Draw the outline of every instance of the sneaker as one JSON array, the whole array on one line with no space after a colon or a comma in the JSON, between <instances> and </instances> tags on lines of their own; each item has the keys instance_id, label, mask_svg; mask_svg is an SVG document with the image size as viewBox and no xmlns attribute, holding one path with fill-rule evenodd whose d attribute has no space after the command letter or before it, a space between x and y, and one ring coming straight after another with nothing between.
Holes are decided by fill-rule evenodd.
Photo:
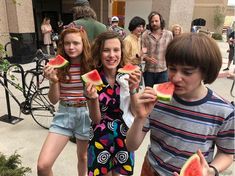
<instances>
[{"instance_id":1,"label":"sneaker","mask_svg":"<svg viewBox=\"0 0 235 176\"><path fill-rule=\"evenodd\" d=\"M223 71L228 71L229 69L230 68L227 68L223 69Z\"/></svg>"}]
</instances>

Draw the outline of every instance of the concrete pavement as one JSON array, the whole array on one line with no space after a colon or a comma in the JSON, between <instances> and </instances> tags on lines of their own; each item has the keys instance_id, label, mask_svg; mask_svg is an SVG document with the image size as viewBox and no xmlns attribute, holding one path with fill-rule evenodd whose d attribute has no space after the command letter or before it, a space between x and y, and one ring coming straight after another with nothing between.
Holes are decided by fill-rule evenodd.
<instances>
[{"instance_id":1,"label":"concrete pavement","mask_svg":"<svg viewBox=\"0 0 235 176\"><path fill-rule=\"evenodd\" d=\"M27 166L32 169L32 173L28 175L36 176L36 166L37 160L40 150L48 131L43 129L34 122L30 115L20 114L20 117L24 119L18 123L14 125L3 122L0 121L0 151L6 155L11 155L16 151L22 156L23 166ZM73 176L77 175L76 170L76 145L70 142L68 144L62 152L58 159L57 159L53 168L55 176ZM213 89L227 100L232 101L233 99L230 94L230 89L232 84L232 80L227 79L226 76L227 72L222 71L219 77L212 85L208 86ZM134 176L138 176L140 172L145 153L149 142L149 135L145 139L138 151L136 153L136 162ZM1 106L0 111L0 117L7 113L5 95L4 90L2 86L0 86L0 102ZM227 63L227 57L228 53L226 51L228 47L227 43L222 42L218 42L221 52L223 56L223 66L221 70L226 67ZM19 108L12 99L11 101L11 107L12 115L19 117ZM224 176L230 176L235 175L235 163L230 168L223 173ZM33 67L32 63L23 65L24 69L28 69ZM20 100L23 100L23 96L19 93L16 92L17 96ZM234 65L231 65L230 72L234 69Z\"/></svg>"}]
</instances>

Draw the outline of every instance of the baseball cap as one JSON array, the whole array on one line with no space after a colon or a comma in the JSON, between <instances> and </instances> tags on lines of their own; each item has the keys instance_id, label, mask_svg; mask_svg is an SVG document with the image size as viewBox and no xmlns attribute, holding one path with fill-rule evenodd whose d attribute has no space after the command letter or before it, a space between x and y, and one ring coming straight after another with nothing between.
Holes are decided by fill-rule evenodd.
<instances>
[{"instance_id":1,"label":"baseball cap","mask_svg":"<svg viewBox=\"0 0 235 176\"><path fill-rule=\"evenodd\" d=\"M120 19L116 16L114 16L111 18L111 22L118 22L119 20Z\"/></svg>"},{"instance_id":2,"label":"baseball cap","mask_svg":"<svg viewBox=\"0 0 235 176\"><path fill-rule=\"evenodd\" d=\"M89 4L88 0L75 0L74 4L78 6L86 6L84 5L89 6Z\"/></svg>"}]
</instances>

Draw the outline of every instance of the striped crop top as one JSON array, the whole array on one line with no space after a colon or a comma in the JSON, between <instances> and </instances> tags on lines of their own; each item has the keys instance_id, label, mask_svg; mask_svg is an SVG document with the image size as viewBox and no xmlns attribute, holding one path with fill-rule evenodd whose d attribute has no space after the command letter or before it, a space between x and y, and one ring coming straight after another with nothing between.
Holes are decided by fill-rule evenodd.
<instances>
[{"instance_id":1,"label":"striped crop top","mask_svg":"<svg viewBox=\"0 0 235 176\"><path fill-rule=\"evenodd\" d=\"M73 64L70 66L69 73L71 76L71 78L69 82L64 83L60 83L60 100L64 101L77 102L81 101L86 100L86 99L83 94L83 84L81 78L81 73L80 64Z\"/></svg>"}]
</instances>

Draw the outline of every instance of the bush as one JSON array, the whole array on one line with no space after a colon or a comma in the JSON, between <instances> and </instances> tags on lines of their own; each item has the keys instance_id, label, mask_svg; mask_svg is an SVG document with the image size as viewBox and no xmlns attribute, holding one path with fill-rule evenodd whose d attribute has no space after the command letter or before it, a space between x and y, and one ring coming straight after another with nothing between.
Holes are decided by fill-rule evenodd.
<instances>
[{"instance_id":1,"label":"bush","mask_svg":"<svg viewBox=\"0 0 235 176\"><path fill-rule=\"evenodd\" d=\"M216 40L222 40L222 35L218 33L213 33L212 35L212 39L213 38Z\"/></svg>"},{"instance_id":2,"label":"bush","mask_svg":"<svg viewBox=\"0 0 235 176\"><path fill-rule=\"evenodd\" d=\"M7 158L6 156L0 153L0 176L26 176L27 173L31 173L31 169L28 167L24 167L21 165L22 163L20 159L21 156L19 154L15 153Z\"/></svg>"}]
</instances>

